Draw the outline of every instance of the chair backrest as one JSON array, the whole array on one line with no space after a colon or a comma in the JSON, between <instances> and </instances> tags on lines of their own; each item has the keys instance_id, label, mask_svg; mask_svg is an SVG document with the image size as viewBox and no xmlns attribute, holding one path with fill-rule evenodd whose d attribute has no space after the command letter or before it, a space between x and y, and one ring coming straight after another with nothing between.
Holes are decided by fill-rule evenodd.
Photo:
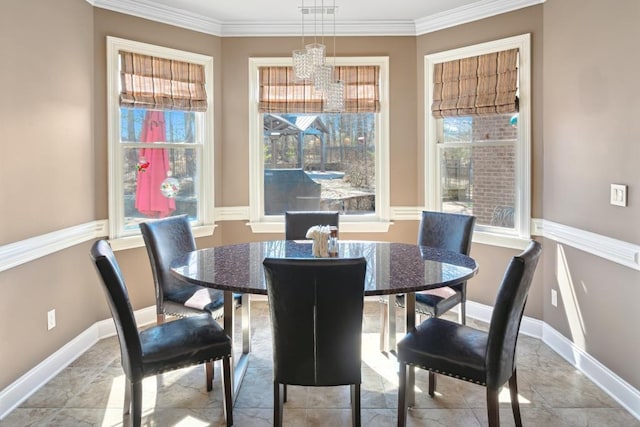
<instances>
[{"instance_id":1,"label":"chair backrest","mask_svg":"<svg viewBox=\"0 0 640 427\"><path fill-rule=\"evenodd\" d=\"M162 303L164 299L164 292L172 292L179 291L184 285L183 281L171 274L170 266L174 259L189 252L196 250L196 245L189 220L187 215L180 215L157 220L141 223L140 227L147 250L153 274L156 291L156 300L158 308Z\"/></svg>"},{"instance_id":2,"label":"chair backrest","mask_svg":"<svg viewBox=\"0 0 640 427\"><path fill-rule=\"evenodd\" d=\"M263 262L267 285L273 340L274 381L284 384L322 386L361 384L361 345L366 258L279 259L267 258Z\"/></svg>"},{"instance_id":3,"label":"chair backrest","mask_svg":"<svg viewBox=\"0 0 640 427\"><path fill-rule=\"evenodd\" d=\"M320 225L339 226L339 211L287 211L285 214L285 240L302 240L306 239L306 234L309 228L316 225Z\"/></svg>"},{"instance_id":4,"label":"chair backrest","mask_svg":"<svg viewBox=\"0 0 640 427\"><path fill-rule=\"evenodd\" d=\"M511 376L515 367L515 353L518 333L532 279L542 250L541 244L535 241L531 241L527 248L519 255L512 258L506 270L497 294L489 327L486 355L487 377L487 386L492 387L498 387L505 383Z\"/></svg>"},{"instance_id":5,"label":"chair backrest","mask_svg":"<svg viewBox=\"0 0 640 427\"><path fill-rule=\"evenodd\" d=\"M428 211L423 211L422 213L418 237L418 245L434 247L469 255L472 241L474 227L476 218L470 215Z\"/></svg>"},{"instance_id":6,"label":"chair backrest","mask_svg":"<svg viewBox=\"0 0 640 427\"><path fill-rule=\"evenodd\" d=\"M141 378L142 374L140 370L142 365L142 349L136 322L129 298L127 289L118 264L111 248L106 240L98 240L93 245L90 251L90 255L100 277L107 300L115 325L120 345L122 366L128 378Z\"/></svg>"}]
</instances>

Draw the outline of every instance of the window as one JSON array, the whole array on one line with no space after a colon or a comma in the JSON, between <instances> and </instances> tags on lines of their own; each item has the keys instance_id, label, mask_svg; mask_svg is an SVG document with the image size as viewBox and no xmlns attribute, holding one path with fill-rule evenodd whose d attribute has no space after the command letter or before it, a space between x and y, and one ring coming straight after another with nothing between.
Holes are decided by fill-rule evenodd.
<instances>
[{"instance_id":1,"label":"window","mask_svg":"<svg viewBox=\"0 0 640 427\"><path fill-rule=\"evenodd\" d=\"M188 214L196 235L210 234L213 228L212 210L213 192L213 144L212 83L213 58L205 56L121 39L107 37L108 63L109 180L109 216L110 238L115 249L139 246L142 242L139 231L139 223L147 220L183 214Z\"/></svg>"},{"instance_id":2,"label":"window","mask_svg":"<svg viewBox=\"0 0 640 427\"><path fill-rule=\"evenodd\" d=\"M425 56L426 119L427 145L425 162L427 166L425 199L428 209L471 214L477 217L474 237L474 241L511 247L519 247L530 238L530 87L529 34Z\"/></svg>"},{"instance_id":3,"label":"window","mask_svg":"<svg viewBox=\"0 0 640 427\"><path fill-rule=\"evenodd\" d=\"M285 210L338 210L341 214L341 230L369 230L386 231L388 227L389 198L388 193L388 57L362 58L335 58L336 72L345 84L345 113L322 113L322 97L313 88L312 84L294 81L290 58L250 58L250 219L253 231L264 232L281 231Z\"/></svg>"}]
</instances>

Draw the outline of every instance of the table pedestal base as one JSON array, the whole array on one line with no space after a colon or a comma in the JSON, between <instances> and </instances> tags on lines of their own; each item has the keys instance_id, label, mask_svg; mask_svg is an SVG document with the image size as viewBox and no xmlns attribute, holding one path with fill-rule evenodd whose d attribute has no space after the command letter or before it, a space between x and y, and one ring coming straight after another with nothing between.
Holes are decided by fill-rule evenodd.
<instances>
[{"instance_id":1,"label":"table pedestal base","mask_svg":"<svg viewBox=\"0 0 640 427\"><path fill-rule=\"evenodd\" d=\"M232 382L233 398L234 404L238 394L238 392L247 369L249 356L251 349L250 308L250 294L242 294L241 301L241 317L242 339L242 354L237 358L232 353L232 366L234 370L232 377ZM234 296L232 291L224 291L224 328L225 332L233 341L235 336L235 317Z\"/></svg>"}]
</instances>

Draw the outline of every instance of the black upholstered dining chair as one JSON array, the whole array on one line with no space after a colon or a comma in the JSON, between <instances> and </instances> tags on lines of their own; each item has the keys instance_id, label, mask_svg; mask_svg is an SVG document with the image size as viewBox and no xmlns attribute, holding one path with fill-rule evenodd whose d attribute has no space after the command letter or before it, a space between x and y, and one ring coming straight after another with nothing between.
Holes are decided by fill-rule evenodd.
<instances>
[{"instance_id":1,"label":"black upholstered dining chair","mask_svg":"<svg viewBox=\"0 0 640 427\"><path fill-rule=\"evenodd\" d=\"M170 270L171 262L177 257L196 250L196 246L190 223L187 215L180 215L142 223L140 227L150 261L154 282L158 323L163 323L166 316L186 317L209 312L214 319L222 318L224 313L224 292L190 283L173 275ZM213 364L205 364L207 389L211 392L213 381ZM240 295L236 295L236 303L239 304Z\"/></svg>"},{"instance_id":2,"label":"black upholstered dining chair","mask_svg":"<svg viewBox=\"0 0 640 427\"><path fill-rule=\"evenodd\" d=\"M100 277L116 328L121 350L121 364L126 377L123 423L126 415L130 413L130 426L140 426L142 411L142 380L147 377L193 365L222 360L222 374L224 408L227 426L233 425L232 405L231 362L231 341L222 328L211 316L205 313L153 326L139 332L124 280L112 250L106 240L98 240L91 248L90 255Z\"/></svg>"},{"instance_id":3,"label":"black upholstered dining chair","mask_svg":"<svg viewBox=\"0 0 640 427\"><path fill-rule=\"evenodd\" d=\"M470 215L429 211L422 211L418 235L418 245L433 247L469 255L475 222L475 217ZM430 317L438 317L447 311L460 304L458 313L459 323L466 324L466 281L461 283L450 286L416 293L416 313ZM385 351L385 338L388 312L389 306L383 306L382 313L381 337L380 341L381 351ZM397 306L404 307L404 295L398 295L395 302ZM388 331L389 334L395 334L395 331ZM392 301L392 295L388 301ZM394 342L395 338L389 341Z\"/></svg>"},{"instance_id":4,"label":"black upholstered dining chair","mask_svg":"<svg viewBox=\"0 0 640 427\"><path fill-rule=\"evenodd\" d=\"M273 339L274 426L282 426L283 416L283 405L287 397L287 385L312 386L328 386L351 385L352 422L353 426L360 426L361 348L364 288L366 267L366 258L352 258L282 259L266 258L263 263L266 279Z\"/></svg>"},{"instance_id":5,"label":"black upholstered dining chair","mask_svg":"<svg viewBox=\"0 0 640 427\"><path fill-rule=\"evenodd\" d=\"M407 366L413 366L485 386L486 390L489 427L499 426L499 408L498 395L501 387L508 382L510 391L511 404L516 426L522 426L518 397L515 353L520 324L523 315L528 293L541 251L541 244L532 240L527 248L518 256L513 257L507 267L496 297L488 332L476 329L436 317L429 318L407 334L398 344L399 377L398 426L406 426L407 411L406 388ZM433 397L435 390L430 383L429 394Z\"/></svg>"},{"instance_id":6,"label":"black upholstered dining chair","mask_svg":"<svg viewBox=\"0 0 640 427\"><path fill-rule=\"evenodd\" d=\"M339 211L285 211L285 240L305 240L308 229L316 225L320 225L339 226Z\"/></svg>"}]
</instances>

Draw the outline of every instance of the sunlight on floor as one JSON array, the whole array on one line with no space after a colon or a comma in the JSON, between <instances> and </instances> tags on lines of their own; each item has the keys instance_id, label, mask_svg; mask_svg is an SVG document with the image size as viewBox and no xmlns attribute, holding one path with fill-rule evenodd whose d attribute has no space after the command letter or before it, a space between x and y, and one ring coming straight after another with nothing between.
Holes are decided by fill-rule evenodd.
<instances>
[{"instance_id":1,"label":"sunlight on floor","mask_svg":"<svg viewBox=\"0 0 640 427\"><path fill-rule=\"evenodd\" d=\"M509 388L507 387L503 387L499 394L499 402L502 403L509 403L511 402ZM521 405L527 405L531 404L531 401L527 399L519 393L518 396L518 403Z\"/></svg>"},{"instance_id":2,"label":"sunlight on floor","mask_svg":"<svg viewBox=\"0 0 640 427\"><path fill-rule=\"evenodd\" d=\"M379 333L363 333L362 346L362 360L363 364L368 366L378 374L396 387L398 386L397 365L393 356L388 357L379 351L378 343L379 337Z\"/></svg>"},{"instance_id":3,"label":"sunlight on floor","mask_svg":"<svg viewBox=\"0 0 640 427\"><path fill-rule=\"evenodd\" d=\"M121 407L123 403L124 399L124 393L126 378L124 374L118 376L113 379L108 398L107 403L107 408L116 407Z\"/></svg>"},{"instance_id":4,"label":"sunlight on floor","mask_svg":"<svg viewBox=\"0 0 640 427\"><path fill-rule=\"evenodd\" d=\"M183 427L187 426L191 427L208 426L211 424L209 423L198 419L192 416L185 416L184 418L175 424L173 425L176 427Z\"/></svg>"}]
</instances>

